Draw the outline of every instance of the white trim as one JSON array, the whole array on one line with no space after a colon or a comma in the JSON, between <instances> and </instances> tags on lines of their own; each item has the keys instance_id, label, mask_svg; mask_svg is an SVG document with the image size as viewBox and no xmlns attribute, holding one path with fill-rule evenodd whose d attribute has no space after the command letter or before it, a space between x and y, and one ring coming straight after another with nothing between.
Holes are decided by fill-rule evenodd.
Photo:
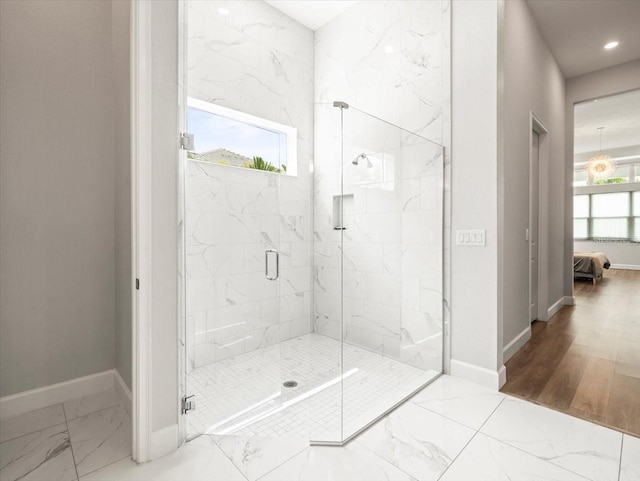
<instances>
[{"instance_id":1,"label":"white trim","mask_svg":"<svg viewBox=\"0 0 640 481\"><path fill-rule=\"evenodd\" d=\"M530 110L529 115L529 214L528 221L529 235L531 231L532 217L533 210L531 204L531 200L533 189L537 193L538 203L537 250L536 264L537 268L537 301L535 318L539 320L545 320L549 318L543 318L545 314L544 306L548 304L548 290L547 286L549 249L548 245L549 231L548 192L550 163L549 158L549 131L545 124L536 116L534 112ZM531 185L532 173L532 131L539 135L538 148L538 186ZM531 255L531 241L528 240L528 276L529 292L527 313L530 323L532 318L531 307L531 265L530 261Z\"/></svg>"},{"instance_id":2,"label":"white trim","mask_svg":"<svg viewBox=\"0 0 640 481\"><path fill-rule=\"evenodd\" d=\"M113 385L120 399L129 415L131 415L133 406L132 399L132 393L121 376L117 369L113 369L114 376Z\"/></svg>"},{"instance_id":3,"label":"white trim","mask_svg":"<svg viewBox=\"0 0 640 481\"><path fill-rule=\"evenodd\" d=\"M451 359L451 375L455 377L459 377L494 390L498 390L503 386L506 381L506 368L503 364L497 371L495 371L454 359Z\"/></svg>"},{"instance_id":4,"label":"white trim","mask_svg":"<svg viewBox=\"0 0 640 481\"><path fill-rule=\"evenodd\" d=\"M503 348L503 362L505 362L513 356L527 341L531 339L531 329L530 325L519 334Z\"/></svg>"},{"instance_id":5,"label":"white trim","mask_svg":"<svg viewBox=\"0 0 640 481\"><path fill-rule=\"evenodd\" d=\"M152 433L151 432L149 451L150 455L150 459L156 459L177 450L178 446L178 438L179 428L178 424L173 424Z\"/></svg>"},{"instance_id":6,"label":"white trim","mask_svg":"<svg viewBox=\"0 0 640 481\"><path fill-rule=\"evenodd\" d=\"M287 171L285 175L293 176L297 176L297 128L282 124L246 113L201 100L191 97L187 97L187 106L190 107L251 125L277 133L282 133L286 135L287 143L287 157L286 159Z\"/></svg>"},{"instance_id":7,"label":"white trim","mask_svg":"<svg viewBox=\"0 0 640 481\"><path fill-rule=\"evenodd\" d=\"M152 268L151 250L152 230L151 220L152 192L151 131L152 125L152 2L144 1L133 1L131 19L131 148L132 170L132 260L133 264L132 341L133 374L132 378L133 404L132 414L133 438L133 459L138 462L148 461L151 430L151 330ZM135 289L135 278L140 278L140 290Z\"/></svg>"},{"instance_id":8,"label":"white trim","mask_svg":"<svg viewBox=\"0 0 640 481\"><path fill-rule=\"evenodd\" d=\"M565 304L565 299L566 298L562 297L547 309L547 320L551 319Z\"/></svg>"},{"instance_id":9,"label":"white trim","mask_svg":"<svg viewBox=\"0 0 640 481\"><path fill-rule=\"evenodd\" d=\"M560 311L563 306L568 305L575 305L575 298L572 296L563 296L561 298L548 308L547 313L547 320L550 320L556 313Z\"/></svg>"},{"instance_id":10,"label":"white trim","mask_svg":"<svg viewBox=\"0 0 640 481\"><path fill-rule=\"evenodd\" d=\"M640 270L640 265L620 264L611 264L610 269L632 270Z\"/></svg>"},{"instance_id":11,"label":"white trim","mask_svg":"<svg viewBox=\"0 0 640 481\"><path fill-rule=\"evenodd\" d=\"M114 369L103 372L85 376L7 396L0 398L0 417L10 417L74 399L106 390L114 386Z\"/></svg>"}]
</instances>

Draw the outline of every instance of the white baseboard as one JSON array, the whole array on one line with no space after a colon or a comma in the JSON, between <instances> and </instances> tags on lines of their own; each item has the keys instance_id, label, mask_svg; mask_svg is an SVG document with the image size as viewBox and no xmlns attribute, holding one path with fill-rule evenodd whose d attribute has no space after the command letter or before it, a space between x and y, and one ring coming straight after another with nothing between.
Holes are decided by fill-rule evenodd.
<instances>
[{"instance_id":1,"label":"white baseboard","mask_svg":"<svg viewBox=\"0 0 640 481\"><path fill-rule=\"evenodd\" d=\"M132 400L132 393L119 373L116 369L113 370L114 376L113 383L116 391L120 399L129 415L132 416L132 411L133 407Z\"/></svg>"},{"instance_id":2,"label":"white baseboard","mask_svg":"<svg viewBox=\"0 0 640 481\"><path fill-rule=\"evenodd\" d=\"M632 270L640 270L640 265L619 264L611 264L610 269Z\"/></svg>"},{"instance_id":3,"label":"white baseboard","mask_svg":"<svg viewBox=\"0 0 640 481\"><path fill-rule=\"evenodd\" d=\"M503 364L497 371L495 371L454 359L451 359L451 375L457 377L476 383L494 390L498 390L503 386L506 381L506 369Z\"/></svg>"},{"instance_id":4,"label":"white baseboard","mask_svg":"<svg viewBox=\"0 0 640 481\"><path fill-rule=\"evenodd\" d=\"M556 313L560 311L563 306L568 305L574 305L575 301L574 297L570 296L563 296L561 298L548 308L547 313L547 320L550 320Z\"/></svg>"},{"instance_id":5,"label":"white baseboard","mask_svg":"<svg viewBox=\"0 0 640 481\"><path fill-rule=\"evenodd\" d=\"M513 356L531 337L531 329L530 325L519 334L510 342L503 348L503 362L505 362Z\"/></svg>"},{"instance_id":6,"label":"white baseboard","mask_svg":"<svg viewBox=\"0 0 640 481\"><path fill-rule=\"evenodd\" d=\"M0 417L7 417L22 414L27 412L70 400L74 398L84 396L108 389L114 385L114 377L113 370L109 370L103 372L90 375L55 384L7 396L0 398Z\"/></svg>"},{"instance_id":7,"label":"white baseboard","mask_svg":"<svg viewBox=\"0 0 640 481\"><path fill-rule=\"evenodd\" d=\"M150 440L149 461L157 459L178 449L179 444L178 435L179 433L178 424L174 424L157 431L152 432Z\"/></svg>"}]
</instances>

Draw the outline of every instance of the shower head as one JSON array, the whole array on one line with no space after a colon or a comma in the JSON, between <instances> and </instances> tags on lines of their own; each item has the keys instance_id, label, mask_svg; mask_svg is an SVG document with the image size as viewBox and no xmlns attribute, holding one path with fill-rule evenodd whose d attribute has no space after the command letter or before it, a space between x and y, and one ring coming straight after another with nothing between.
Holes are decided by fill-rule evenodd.
<instances>
[{"instance_id":1,"label":"shower head","mask_svg":"<svg viewBox=\"0 0 640 481\"><path fill-rule=\"evenodd\" d=\"M357 166L358 165L359 165L360 160L366 160L367 162L367 168L372 168L373 164L366 154L362 153L356 157L352 160L352 164Z\"/></svg>"}]
</instances>

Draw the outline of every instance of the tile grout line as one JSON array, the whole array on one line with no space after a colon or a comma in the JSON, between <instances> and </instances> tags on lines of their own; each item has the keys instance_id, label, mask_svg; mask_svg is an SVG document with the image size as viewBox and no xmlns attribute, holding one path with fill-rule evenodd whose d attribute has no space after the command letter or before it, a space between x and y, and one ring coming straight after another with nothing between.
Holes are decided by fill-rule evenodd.
<instances>
[{"instance_id":1,"label":"tile grout line","mask_svg":"<svg viewBox=\"0 0 640 481\"><path fill-rule=\"evenodd\" d=\"M242 477L248 481L249 481L248 478L233 461L226 453L216 442L213 438L213 437L209 435L204 434L202 435L207 436L212 443L214 448L218 449L223 455L224 457L228 459L233 467L239 472Z\"/></svg>"},{"instance_id":2,"label":"tile grout line","mask_svg":"<svg viewBox=\"0 0 640 481\"><path fill-rule=\"evenodd\" d=\"M61 403L62 408L68 435L70 448L71 450L72 458L74 466L74 469L76 473L76 479L79 481L80 478L78 473L73 446L71 439L71 437L65 410L64 403Z\"/></svg>"},{"instance_id":3,"label":"tile grout line","mask_svg":"<svg viewBox=\"0 0 640 481\"><path fill-rule=\"evenodd\" d=\"M477 429L471 426L469 426L461 422L451 418L439 412L433 410L429 408L416 403L409 400L414 405L430 412L431 413L438 415L442 417L459 425L475 431L479 430L483 426L486 421ZM506 398L504 395L500 401L492 411L489 416L491 416L494 412Z\"/></svg>"},{"instance_id":4,"label":"tile grout line","mask_svg":"<svg viewBox=\"0 0 640 481\"><path fill-rule=\"evenodd\" d=\"M123 457L112 461L105 465L92 470L87 472L88 473L83 474L83 476L78 478L79 481L83 480L82 479L90 474L94 473L103 469L111 465L119 462L127 458L127 457L131 458L131 454L127 456L123 456Z\"/></svg>"},{"instance_id":5,"label":"tile grout line","mask_svg":"<svg viewBox=\"0 0 640 481\"><path fill-rule=\"evenodd\" d=\"M477 430L452 419L451 419L444 415L413 403L413 405L422 409L468 429L475 431L473 435L443 472L437 479L441 478L464 450L475 437L479 431L498 408L505 398L503 397L480 427ZM412 477L414 476L383 458L367 446L359 442L356 437L353 441L386 463L390 464L409 476ZM377 422L381 422L384 418L383 418Z\"/></svg>"},{"instance_id":6,"label":"tile grout line","mask_svg":"<svg viewBox=\"0 0 640 481\"><path fill-rule=\"evenodd\" d=\"M27 436L43 431L49 429L65 424L66 426L66 420L59 423L49 426L27 433L8 439L4 440L5 441L0 442L0 445ZM26 414L28 413L23 413Z\"/></svg>"},{"instance_id":7,"label":"tile grout line","mask_svg":"<svg viewBox=\"0 0 640 481\"><path fill-rule=\"evenodd\" d=\"M70 420L70 421L74 421L80 419L102 412L115 407L121 406L124 410L127 415L128 415L124 406L121 402L117 402L119 403L111 406L103 408L100 409L80 416L76 416L76 417ZM65 417L66 419L66 415L65 413ZM64 405L63 408L64 410Z\"/></svg>"},{"instance_id":8,"label":"tile grout line","mask_svg":"<svg viewBox=\"0 0 640 481\"><path fill-rule=\"evenodd\" d=\"M621 471L622 460L624 443L624 434L622 435L620 451L620 456L618 470L618 481L620 481Z\"/></svg>"},{"instance_id":9,"label":"tile grout line","mask_svg":"<svg viewBox=\"0 0 640 481\"><path fill-rule=\"evenodd\" d=\"M575 472L565 467L552 462L528 452L524 450L517 446L508 443L503 440L486 433L480 433L485 436L490 438L504 445L515 449L523 453L564 470L587 480L591 479L583 475ZM532 403L526 400L524 400L505 394L503 401L509 398L513 398L518 402L524 402L536 405L535 403ZM493 411L492 413L483 424L479 429L478 432L482 429L492 415L493 415Z\"/></svg>"},{"instance_id":10,"label":"tile grout line","mask_svg":"<svg viewBox=\"0 0 640 481\"><path fill-rule=\"evenodd\" d=\"M111 465L119 462L127 458L132 459L132 454L127 455L122 457L123 458L116 459L104 465L83 474L83 477L78 477L78 481L92 473L96 472ZM78 419L81 419L89 416L112 408L118 406L122 406L125 411L125 417L129 416L121 402L118 403L118 404L110 407L101 409L88 414L84 416L79 416L71 421Z\"/></svg>"},{"instance_id":11,"label":"tile grout line","mask_svg":"<svg viewBox=\"0 0 640 481\"><path fill-rule=\"evenodd\" d=\"M307 446L306 448L287 459L275 467L257 478L256 477L256 481L258 481L274 471L292 460L298 456L306 452L311 449L312 449L313 446Z\"/></svg>"},{"instance_id":12,"label":"tile grout line","mask_svg":"<svg viewBox=\"0 0 640 481\"><path fill-rule=\"evenodd\" d=\"M503 398L489 415L487 418L477 430L471 438L454 458L451 462L437 479L440 480L446 473L464 451L475 438L480 431L497 410L502 404L507 397L503 397Z\"/></svg>"},{"instance_id":13,"label":"tile grout line","mask_svg":"<svg viewBox=\"0 0 640 481\"><path fill-rule=\"evenodd\" d=\"M501 444L519 451L529 456L533 457L542 461L545 463L552 465L558 468L580 477L586 480L593 481L591 478L588 478L584 475L573 471L563 466L557 464L526 451L503 440L490 435L486 433L479 433Z\"/></svg>"},{"instance_id":14,"label":"tile grout line","mask_svg":"<svg viewBox=\"0 0 640 481\"><path fill-rule=\"evenodd\" d=\"M553 409L542 406L528 400L515 397L507 394L504 399L512 398L517 402L529 404L558 413L578 421L587 423L597 428L605 429L621 435L624 440L625 433L603 426L593 422L572 416ZM585 479L591 479L582 474L576 472L558 464L526 451L521 448L496 437L486 433L481 433L484 435L507 446L509 446L522 452L546 462ZM619 462L619 468L620 470L622 453L621 452ZM621 445L621 451L622 451L622 443Z\"/></svg>"}]
</instances>

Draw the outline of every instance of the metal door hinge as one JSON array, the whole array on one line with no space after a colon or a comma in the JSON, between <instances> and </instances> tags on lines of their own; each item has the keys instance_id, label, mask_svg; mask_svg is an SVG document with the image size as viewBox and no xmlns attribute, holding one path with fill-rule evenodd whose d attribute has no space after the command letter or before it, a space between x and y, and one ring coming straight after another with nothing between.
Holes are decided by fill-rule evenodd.
<instances>
[{"instance_id":1,"label":"metal door hinge","mask_svg":"<svg viewBox=\"0 0 640 481\"><path fill-rule=\"evenodd\" d=\"M185 414L196 409L195 398L194 400L194 395L189 395L191 396L186 396L182 398L181 406L182 410L182 414Z\"/></svg>"},{"instance_id":2,"label":"metal door hinge","mask_svg":"<svg viewBox=\"0 0 640 481\"><path fill-rule=\"evenodd\" d=\"M182 132L180 135L180 149L182 150L193 151L194 149L194 135L187 132Z\"/></svg>"}]
</instances>

